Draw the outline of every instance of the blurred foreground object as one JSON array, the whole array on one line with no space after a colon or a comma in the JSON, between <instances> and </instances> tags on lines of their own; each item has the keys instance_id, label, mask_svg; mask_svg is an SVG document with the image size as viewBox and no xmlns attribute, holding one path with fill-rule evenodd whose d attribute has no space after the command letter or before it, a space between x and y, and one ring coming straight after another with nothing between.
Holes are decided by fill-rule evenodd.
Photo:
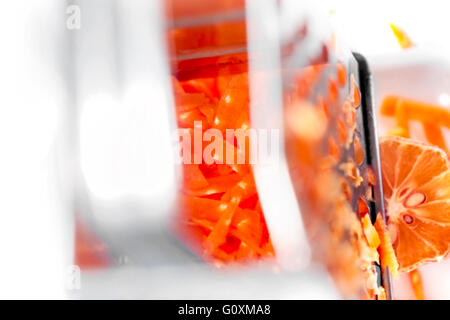
<instances>
[{"instance_id":1,"label":"blurred foreground object","mask_svg":"<svg viewBox=\"0 0 450 320\"><path fill-rule=\"evenodd\" d=\"M106 278L123 287L123 274L134 274L151 282L159 268L174 268L182 278L196 277L196 269L221 267L230 278L212 272L190 284L201 292L216 276L218 285L224 281L237 284L230 289L230 296L239 290L239 274L249 273L248 295L270 275L303 279L314 270L320 275L297 289L300 296L305 297L326 287L333 296L335 291L328 281L329 274L344 298L390 299L389 267L379 255L383 230L374 226L377 217L384 218L377 140L372 107L369 69L362 56L352 54L330 30L326 23L307 1L225 1L202 5L199 1L127 2L112 3L100 0L80 1L84 27L74 35L76 69L74 73L76 107L70 111L77 124L73 128L73 167L77 218L90 229L108 263L106 270L98 260L96 272L84 267L80 297L108 295L104 283ZM160 286L139 281L128 296L158 297L165 296ZM276 292L285 286L267 282L267 291ZM254 146L253 133L258 141L256 161L251 157ZM170 275L161 273L162 283L169 282Z\"/></svg>"}]
</instances>

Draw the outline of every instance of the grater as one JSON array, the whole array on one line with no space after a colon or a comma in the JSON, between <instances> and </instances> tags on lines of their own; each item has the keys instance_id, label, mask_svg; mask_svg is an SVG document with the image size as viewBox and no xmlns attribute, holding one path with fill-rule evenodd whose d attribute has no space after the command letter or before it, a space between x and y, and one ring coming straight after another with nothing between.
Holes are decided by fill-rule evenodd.
<instances>
[{"instance_id":1,"label":"grater","mask_svg":"<svg viewBox=\"0 0 450 320\"><path fill-rule=\"evenodd\" d=\"M299 166L295 153L306 151L317 157L327 158L329 154L329 139L338 136L345 115L341 107L350 94L356 94L361 102L352 107L354 122L349 126L345 125L346 137L343 141L335 143L339 155L331 165L327 163L338 181L345 181L345 193L350 194L345 204L359 220L358 208L361 202L367 206L371 220L374 224L378 213L385 219L375 115L373 108L371 75L367 62L361 54L351 52L344 47L336 48L334 35L320 26L318 19L306 2L301 4L285 1L277 3L248 1L244 12L236 10L214 15L212 21L204 17L193 19L183 18L169 24L170 28L186 30L211 24L246 24L246 38L239 37L223 46L190 48L189 52L184 52L174 43L171 48L173 53L171 63L175 76L182 80L192 77L207 77L223 68L234 74L249 72L251 99L259 101L251 106L251 124L257 128L275 128L283 131L284 142L282 160L286 159L289 181L283 179L285 195L283 201L288 203L292 201L289 190L295 195L306 227L313 258L326 266L333 276L334 265L338 264L337 258L328 256L334 249L331 231L334 221L340 220L332 214L328 215L329 225L321 227L319 241L311 230L311 224L317 223L314 217L317 211L326 211L325 205L310 202L315 186L310 185L307 180L316 177L321 168L311 163L320 160L315 158L309 165ZM306 69L317 66L322 69L316 80L306 79L304 83L313 84L303 98L313 105L317 105L317 99L323 99L330 87L330 80L334 86L338 65L346 68L345 84L335 87L336 101L327 101L328 117L326 133L311 145L302 142L303 150L297 150L289 132L289 121L297 115L289 115L290 92L295 89L295 81ZM273 187L268 186L272 180L274 186L284 178L283 167L278 167L279 173L270 177L263 172L271 169L256 165L254 171L259 192L264 196L261 201L264 209L265 198L272 197L280 199ZM383 287L387 298L392 299L392 289L389 270L383 270L374 262L372 271L377 286ZM280 214L267 199L265 215L270 231L276 234L281 225L269 216ZM361 285L356 284L347 297L360 297ZM260 79L256 76L252 78L251 74L270 74L272 79ZM345 251L348 240L344 238L339 243ZM345 281L338 272L334 275L338 282ZM299 125L321 126L317 123L304 124L299 120ZM278 115L286 113L285 120ZM291 242L290 247L300 248ZM356 185L354 180L362 178ZM349 169L358 175L353 176ZM282 213L288 216L287 210Z\"/></svg>"}]
</instances>

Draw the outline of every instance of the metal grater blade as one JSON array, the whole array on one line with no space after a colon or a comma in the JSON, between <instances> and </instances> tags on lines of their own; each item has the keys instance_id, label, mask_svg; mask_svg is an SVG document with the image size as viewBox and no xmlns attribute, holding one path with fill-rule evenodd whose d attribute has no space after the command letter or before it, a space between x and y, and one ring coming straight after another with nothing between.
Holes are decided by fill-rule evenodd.
<instances>
[{"instance_id":1,"label":"metal grater blade","mask_svg":"<svg viewBox=\"0 0 450 320\"><path fill-rule=\"evenodd\" d=\"M357 122L361 126L358 132L364 132L365 154L366 152L367 165L371 167L376 177L377 181L381 182L381 170L378 137L376 125L376 116L374 107L372 78L368 63L364 56L358 53L353 53L358 65L358 71L361 96L361 112L362 122ZM375 223L378 212L381 216L386 224L383 189L382 182L372 186L373 192L373 201L369 201L370 216L373 224ZM385 288L388 299L393 299L393 291L390 271L387 269L381 271L380 284Z\"/></svg>"},{"instance_id":2,"label":"metal grater blade","mask_svg":"<svg viewBox=\"0 0 450 320\"><path fill-rule=\"evenodd\" d=\"M357 53L347 55L335 51L325 42L318 56L307 52L311 45L311 38L306 37L297 41L294 53L284 58L283 66L289 71L283 77L284 92L289 97L285 103L286 113L286 153L291 176L310 242L315 260L325 265L343 292L348 291L345 296L352 298L359 295L358 290L364 290L364 281L353 286L348 283L357 283L358 260L362 261L367 258L351 237L362 238L363 221L359 211L360 202L366 205L371 222L375 223L378 212L385 218L378 142L372 96L372 86L369 67L363 56ZM389 270L382 270L379 264L374 261L370 268L361 262L364 275L370 273L378 287L384 288L387 299L392 299L392 288ZM337 85L337 74L339 66L346 68L346 80ZM302 137L295 127L310 127L309 137ZM351 111L345 108L352 99L353 90L359 97L360 103L352 101ZM321 123L320 115L324 108L327 119L326 124ZM325 133L319 137L313 137L315 132L320 132L322 126L326 128ZM360 227L356 226L351 222L355 215L360 220ZM316 117L311 115L310 106L314 106L317 111ZM353 254L352 258L341 258L347 254ZM299 88L302 94L295 93ZM343 194L347 200L342 202ZM294 98L290 96L294 91ZM295 113L291 109L298 109ZM357 155L362 152L362 157Z\"/></svg>"}]
</instances>

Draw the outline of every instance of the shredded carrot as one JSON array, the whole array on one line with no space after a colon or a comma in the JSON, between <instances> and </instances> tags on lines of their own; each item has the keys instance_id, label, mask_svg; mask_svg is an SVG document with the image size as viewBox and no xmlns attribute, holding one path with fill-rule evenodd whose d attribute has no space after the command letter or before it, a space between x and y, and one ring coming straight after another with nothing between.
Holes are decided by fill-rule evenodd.
<instances>
[{"instance_id":1,"label":"shredded carrot","mask_svg":"<svg viewBox=\"0 0 450 320\"><path fill-rule=\"evenodd\" d=\"M356 119L356 112L351 103L349 100L345 100L343 104L343 110L345 118L347 125L351 126L355 123Z\"/></svg>"},{"instance_id":2,"label":"shredded carrot","mask_svg":"<svg viewBox=\"0 0 450 320\"><path fill-rule=\"evenodd\" d=\"M427 140L434 145L438 146L439 147L444 150L447 154L449 153L446 144L445 140L443 136L441 128L431 123L423 123L424 130Z\"/></svg>"},{"instance_id":3,"label":"shredded carrot","mask_svg":"<svg viewBox=\"0 0 450 320\"><path fill-rule=\"evenodd\" d=\"M417 300L425 300L424 290L423 287L422 278L418 269L416 269L409 272L409 276L412 287Z\"/></svg>"},{"instance_id":4,"label":"shredded carrot","mask_svg":"<svg viewBox=\"0 0 450 320\"><path fill-rule=\"evenodd\" d=\"M362 218L362 222L364 234L368 243L370 247L374 248L378 248L380 244L380 239L378 234L375 228L372 224L370 220L370 216L367 214Z\"/></svg>"},{"instance_id":5,"label":"shredded carrot","mask_svg":"<svg viewBox=\"0 0 450 320\"><path fill-rule=\"evenodd\" d=\"M328 140L328 147L330 156L336 161L338 161L340 157L340 150L338 145L333 137L329 137Z\"/></svg>"},{"instance_id":6,"label":"shredded carrot","mask_svg":"<svg viewBox=\"0 0 450 320\"><path fill-rule=\"evenodd\" d=\"M379 253L381 258L381 264L382 268L389 268L390 272L395 276L398 274L398 270L399 266L392 244L390 236L382 217L381 218L381 214L378 214L377 219L375 223L375 229L377 230L380 240L380 244L378 248Z\"/></svg>"},{"instance_id":7,"label":"shredded carrot","mask_svg":"<svg viewBox=\"0 0 450 320\"><path fill-rule=\"evenodd\" d=\"M183 183L179 197L180 217L180 230L190 243L199 248L199 254L218 265L229 262L273 256L274 252L267 229L250 166L249 151L249 144L245 142L245 149L241 147L243 143L239 137L214 138L214 142L223 146L222 151L210 148L206 144L197 150L193 142L191 133L191 141L187 141L188 148L193 149L193 159L200 158L198 162L182 165ZM210 78L198 78L193 80L181 81L174 77L172 79L178 126L192 133L199 129L199 134L212 127L220 130L244 128L249 126L248 85L246 73L230 76L221 76ZM214 162L208 164L203 158L203 154L210 155ZM244 162L236 165L236 159L240 155ZM195 121L202 121L202 128L197 127Z\"/></svg>"},{"instance_id":8,"label":"shredded carrot","mask_svg":"<svg viewBox=\"0 0 450 320\"><path fill-rule=\"evenodd\" d=\"M340 86L344 86L346 82L347 78L347 72L345 67L343 63L342 62L338 62L337 67L337 77L338 83Z\"/></svg>"},{"instance_id":9,"label":"shredded carrot","mask_svg":"<svg viewBox=\"0 0 450 320\"><path fill-rule=\"evenodd\" d=\"M368 216L367 214L369 213L369 209L366 203L360 197L358 204L358 208L359 214L361 217Z\"/></svg>"},{"instance_id":10,"label":"shredded carrot","mask_svg":"<svg viewBox=\"0 0 450 320\"><path fill-rule=\"evenodd\" d=\"M442 126L450 128L450 111L445 109L440 106L424 102L421 102L401 97L395 96L387 96L383 101L381 105L380 112L382 115L389 116L394 116L395 114L396 106L398 101L401 100L403 105L406 110L405 116L406 116L408 120L413 120L420 121L424 123L433 123L438 126Z\"/></svg>"},{"instance_id":11,"label":"shredded carrot","mask_svg":"<svg viewBox=\"0 0 450 320\"><path fill-rule=\"evenodd\" d=\"M361 144L357 138L355 138L354 141L354 150L355 160L358 165L361 165L363 162L365 158L365 155L364 150Z\"/></svg>"},{"instance_id":12,"label":"shredded carrot","mask_svg":"<svg viewBox=\"0 0 450 320\"><path fill-rule=\"evenodd\" d=\"M402 98L397 96L391 95L387 95L389 96L384 97L380 107L380 112L382 115L389 116L394 116L396 104L399 99L401 99Z\"/></svg>"},{"instance_id":13,"label":"shredded carrot","mask_svg":"<svg viewBox=\"0 0 450 320\"><path fill-rule=\"evenodd\" d=\"M183 177L184 187L189 190L204 188L208 186L208 183L202 172L200 170L198 165L194 164L188 164L183 166L184 175Z\"/></svg>"},{"instance_id":14,"label":"shredded carrot","mask_svg":"<svg viewBox=\"0 0 450 320\"><path fill-rule=\"evenodd\" d=\"M409 126L409 121L413 120L421 122L428 142L442 149L449 155L449 152L442 131L442 127L450 128L450 111L447 110L440 106L396 96L387 96L383 101L380 108L380 112L382 115L395 117L397 123L397 127L388 132L391 135L406 137L410 137Z\"/></svg>"},{"instance_id":15,"label":"shredded carrot","mask_svg":"<svg viewBox=\"0 0 450 320\"><path fill-rule=\"evenodd\" d=\"M407 110L408 110L406 106L403 102L402 100L397 100L395 107L395 116L398 128L400 129L403 137L408 138L410 137L409 124L409 122L407 116Z\"/></svg>"},{"instance_id":16,"label":"shredded carrot","mask_svg":"<svg viewBox=\"0 0 450 320\"><path fill-rule=\"evenodd\" d=\"M351 101L353 105L355 108L359 106L361 102L361 94L358 87L357 87L353 73L351 76L350 91L350 95Z\"/></svg>"},{"instance_id":17,"label":"shredded carrot","mask_svg":"<svg viewBox=\"0 0 450 320\"><path fill-rule=\"evenodd\" d=\"M397 41L402 49L406 49L411 47L415 45L414 44L410 38L406 33L406 32L396 25L394 24L389 24L392 31L397 40Z\"/></svg>"},{"instance_id":18,"label":"shredded carrot","mask_svg":"<svg viewBox=\"0 0 450 320\"><path fill-rule=\"evenodd\" d=\"M225 204L219 209L223 211L219 219L213 228L206 241L205 242L205 249L211 252L215 251L217 247L226 242L226 237L229 231L230 226L235 212L237 208L239 203L239 198L238 201L233 201L233 202Z\"/></svg>"},{"instance_id":19,"label":"shredded carrot","mask_svg":"<svg viewBox=\"0 0 450 320\"><path fill-rule=\"evenodd\" d=\"M337 84L335 80L331 79L329 79L328 94L328 98L330 103L332 104L336 103L337 100L339 96L339 92Z\"/></svg>"}]
</instances>

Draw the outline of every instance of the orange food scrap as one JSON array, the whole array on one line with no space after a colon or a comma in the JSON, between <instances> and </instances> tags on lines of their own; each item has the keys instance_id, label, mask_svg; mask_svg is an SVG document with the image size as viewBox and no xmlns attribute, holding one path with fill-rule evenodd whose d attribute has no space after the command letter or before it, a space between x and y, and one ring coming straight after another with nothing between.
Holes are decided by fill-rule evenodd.
<instances>
[{"instance_id":1,"label":"orange food scrap","mask_svg":"<svg viewBox=\"0 0 450 320\"><path fill-rule=\"evenodd\" d=\"M206 240L204 244L207 251L214 253L217 247L221 246L222 244L226 243L228 234L232 219L237 208L240 199L237 199L237 201L235 200L230 203L222 203L219 207L220 217L212 229Z\"/></svg>"},{"instance_id":2,"label":"orange food scrap","mask_svg":"<svg viewBox=\"0 0 450 320\"><path fill-rule=\"evenodd\" d=\"M208 183L202 172L200 170L198 165L194 164L188 164L183 166L183 173L184 187L189 190L191 190L203 188L208 186Z\"/></svg>"},{"instance_id":3,"label":"orange food scrap","mask_svg":"<svg viewBox=\"0 0 450 320\"><path fill-rule=\"evenodd\" d=\"M248 106L249 102L248 83L248 78L247 74L241 74L233 77L230 81L218 104L214 120L213 127L223 130L228 129L236 129L241 128L243 124L247 124L248 128Z\"/></svg>"},{"instance_id":4,"label":"orange food scrap","mask_svg":"<svg viewBox=\"0 0 450 320\"><path fill-rule=\"evenodd\" d=\"M370 217L367 213L366 215L362 217L362 221L364 234L369 245L370 246L377 249L380 244L380 239L376 229L375 228L372 224Z\"/></svg>"},{"instance_id":5,"label":"orange food scrap","mask_svg":"<svg viewBox=\"0 0 450 320\"><path fill-rule=\"evenodd\" d=\"M352 73L351 77L350 88L350 98L354 108L358 107L361 103L361 94L357 85L355 81L354 75Z\"/></svg>"},{"instance_id":6,"label":"orange food scrap","mask_svg":"<svg viewBox=\"0 0 450 320\"><path fill-rule=\"evenodd\" d=\"M377 184L377 183L374 171L373 170L371 167L368 167L367 174L367 179L369 183L369 184L373 185L373 186Z\"/></svg>"},{"instance_id":7,"label":"orange food scrap","mask_svg":"<svg viewBox=\"0 0 450 320\"><path fill-rule=\"evenodd\" d=\"M397 276L399 269L399 264L393 247L391 238L384 222L380 214L378 214L377 219L375 223L375 228L378 234L380 242L378 249L381 259L381 266L384 268L388 267L393 276Z\"/></svg>"},{"instance_id":8,"label":"orange food scrap","mask_svg":"<svg viewBox=\"0 0 450 320\"><path fill-rule=\"evenodd\" d=\"M317 109L318 107L319 112L321 112L328 118L330 116L329 112L328 105L323 98L319 96L317 99L316 103Z\"/></svg>"},{"instance_id":9,"label":"orange food scrap","mask_svg":"<svg viewBox=\"0 0 450 320\"><path fill-rule=\"evenodd\" d=\"M337 78L339 86L344 86L347 80L347 72L345 67L343 63L342 62L338 62L337 67Z\"/></svg>"},{"instance_id":10,"label":"orange food scrap","mask_svg":"<svg viewBox=\"0 0 450 320\"><path fill-rule=\"evenodd\" d=\"M389 25L401 48L404 49L414 46L414 44L410 38L406 33L406 32L399 27L394 24L389 24Z\"/></svg>"},{"instance_id":11,"label":"orange food scrap","mask_svg":"<svg viewBox=\"0 0 450 320\"><path fill-rule=\"evenodd\" d=\"M328 82L328 98L330 103L333 104L337 101L339 96L339 92L337 84L335 80L331 79L329 79Z\"/></svg>"},{"instance_id":12,"label":"orange food scrap","mask_svg":"<svg viewBox=\"0 0 450 320\"><path fill-rule=\"evenodd\" d=\"M410 136L409 127L409 122L407 112L407 107L403 102L402 100L397 100L395 108L395 117L397 125L397 128L401 129L402 137L407 138L411 137Z\"/></svg>"},{"instance_id":13,"label":"orange food scrap","mask_svg":"<svg viewBox=\"0 0 450 320\"><path fill-rule=\"evenodd\" d=\"M358 139L355 138L354 141L354 151L355 159L357 164L360 165L364 162L365 154L362 146Z\"/></svg>"},{"instance_id":14,"label":"orange food scrap","mask_svg":"<svg viewBox=\"0 0 450 320\"><path fill-rule=\"evenodd\" d=\"M179 226L183 236L198 249L205 259L214 261L217 266L236 261L252 260L275 255L272 246L249 163L247 157L244 164L227 164L224 155L213 154L213 163L206 163L202 156L207 147L196 149L190 140L194 155L193 159L200 158L199 163L182 165L183 182L179 197L180 219ZM181 81L173 77L172 81L178 126L192 133L198 129L202 135L207 128L236 129L249 126L249 104L247 74ZM235 156L245 148L240 148L240 140L233 137L232 142L222 138L219 143L223 145L223 153L232 151ZM202 127L194 126L195 121L201 121Z\"/></svg>"},{"instance_id":15,"label":"orange food scrap","mask_svg":"<svg viewBox=\"0 0 450 320\"><path fill-rule=\"evenodd\" d=\"M399 263L399 271L406 272L413 270L423 263L440 260L448 254L450 249L450 165L446 154L441 149L418 141L397 137L382 137L380 141L382 176L387 215L388 227L393 242L393 246Z\"/></svg>"},{"instance_id":16,"label":"orange food scrap","mask_svg":"<svg viewBox=\"0 0 450 320\"><path fill-rule=\"evenodd\" d=\"M81 219L77 218L75 222L75 265L79 266L82 270L87 269L103 269L109 267L113 263L110 251L106 244L93 232L88 227Z\"/></svg>"},{"instance_id":17,"label":"orange food scrap","mask_svg":"<svg viewBox=\"0 0 450 320\"><path fill-rule=\"evenodd\" d=\"M383 101L380 108L380 113L385 116L395 116L397 123L397 127L390 131L389 134L395 136L409 137L409 127L408 122L413 120L422 122L426 138L428 142L442 149L449 154L446 142L443 136L441 127L445 127L450 128L450 111L440 106L396 96L387 96Z\"/></svg>"},{"instance_id":18,"label":"orange food scrap","mask_svg":"<svg viewBox=\"0 0 450 320\"><path fill-rule=\"evenodd\" d=\"M450 128L450 112L444 108L440 106L424 102L413 100L406 98L398 96L386 96L381 105L380 110L381 115L388 116L394 116L396 111L396 106L398 101L401 100L406 110L405 116L410 120L420 121L424 123L432 123L438 126L442 126Z\"/></svg>"},{"instance_id":19,"label":"orange food scrap","mask_svg":"<svg viewBox=\"0 0 450 320\"><path fill-rule=\"evenodd\" d=\"M330 156L337 162L339 160L340 156L340 151L339 147L334 138L330 136L328 139L328 147Z\"/></svg>"},{"instance_id":20,"label":"orange food scrap","mask_svg":"<svg viewBox=\"0 0 450 320\"><path fill-rule=\"evenodd\" d=\"M351 126L355 123L356 117L356 112L351 103L349 100L345 100L344 104L343 105L343 110L345 118L347 125Z\"/></svg>"},{"instance_id":21,"label":"orange food scrap","mask_svg":"<svg viewBox=\"0 0 450 320\"><path fill-rule=\"evenodd\" d=\"M303 98L308 97L311 93L314 87L320 79L321 74L324 66L320 65L314 65L303 68L296 77L296 92L298 96ZM338 94L335 91L334 94Z\"/></svg>"},{"instance_id":22,"label":"orange food scrap","mask_svg":"<svg viewBox=\"0 0 450 320\"><path fill-rule=\"evenodd\" d=\"M358 168L355 164L352 159L349 158L347 161L339 165L339 169L342 170L345 175L354 185L356 187L360 186L364 179L361 177L360 172Z\"/></svg>"},{"instance_id":23,"label":"orange food scrap","mask_svg":"<svg viewBox=\"0 0 450 320\"><path fill-rule=\"evenodd\" d=\"M380 107L380 113L381 115L390 116L394 116L395 114L395 110L397 102L402 97L391 95L387 95L389 96L384 97Z\"/></svg>"},{"instance_id":24,"label":"orange food scrap","mask_svg":"<svg viewBox=\"0 0 450 320\"><path fill-rule=\"evenodd\" d=\"M340 185L340 189L342 193L342 194L348 202L352 198L352 194L353 192L350 186L345 179L342 179Z\"/></svg>"},{"instance_id":25,"label":"orange food scrap","mask_svg":"<svg viewBox=\"0 0 450 320\"><path fill-rule=\"evenodd\" d=\"M395 128L388 131L387 134L389 136L405 137L409 135L403 128L395 127Z\"/></svg>"},{"instance_id":26,"label":"orange food scrap","mask_svg":"<svg viewBox=\"0 0 450 320\"><path fill-rule=\"evenodd\" d=\"M347 127L345 123L342 119L339 118L337 121L337 127L338 135L342 144L344 144L347 140L348 131L347 133Z\"/></svg>"},{"instance_id":27,"label":"orange food scrap","mask_svg":"<svg viewBox=\"0 0 450 320\"><path fill-rule=\"evenodd\" d=\"M412 287L417 300L425 300L424 290L422 280L422 278L418 269L416 269L409 272L409 276Z\"/></svg>"},{"instance_id":28,"label":"orange food scrap","mask_svg":"<svg viewBox=\"0 0 450 320\"><path fill-rule=\"evenodd\" d=\"M439 147L444 150L447 154L449 154L443 134L441 128L434 124L430 123L424 123L423 126L426 138L430 143Z\"/></svg>"},{"instance_id":29,"label":"orange food scrap","mask_svg":"<svg viewBox=\"0 0 450 320\"><path fill-rule=\"evenodd\" d=\"M358 205L358 209L360 217L368 216L366 215L369 213L369 209L366 203L363 199L359 198Z\"/></svg>"}]
</instances>

